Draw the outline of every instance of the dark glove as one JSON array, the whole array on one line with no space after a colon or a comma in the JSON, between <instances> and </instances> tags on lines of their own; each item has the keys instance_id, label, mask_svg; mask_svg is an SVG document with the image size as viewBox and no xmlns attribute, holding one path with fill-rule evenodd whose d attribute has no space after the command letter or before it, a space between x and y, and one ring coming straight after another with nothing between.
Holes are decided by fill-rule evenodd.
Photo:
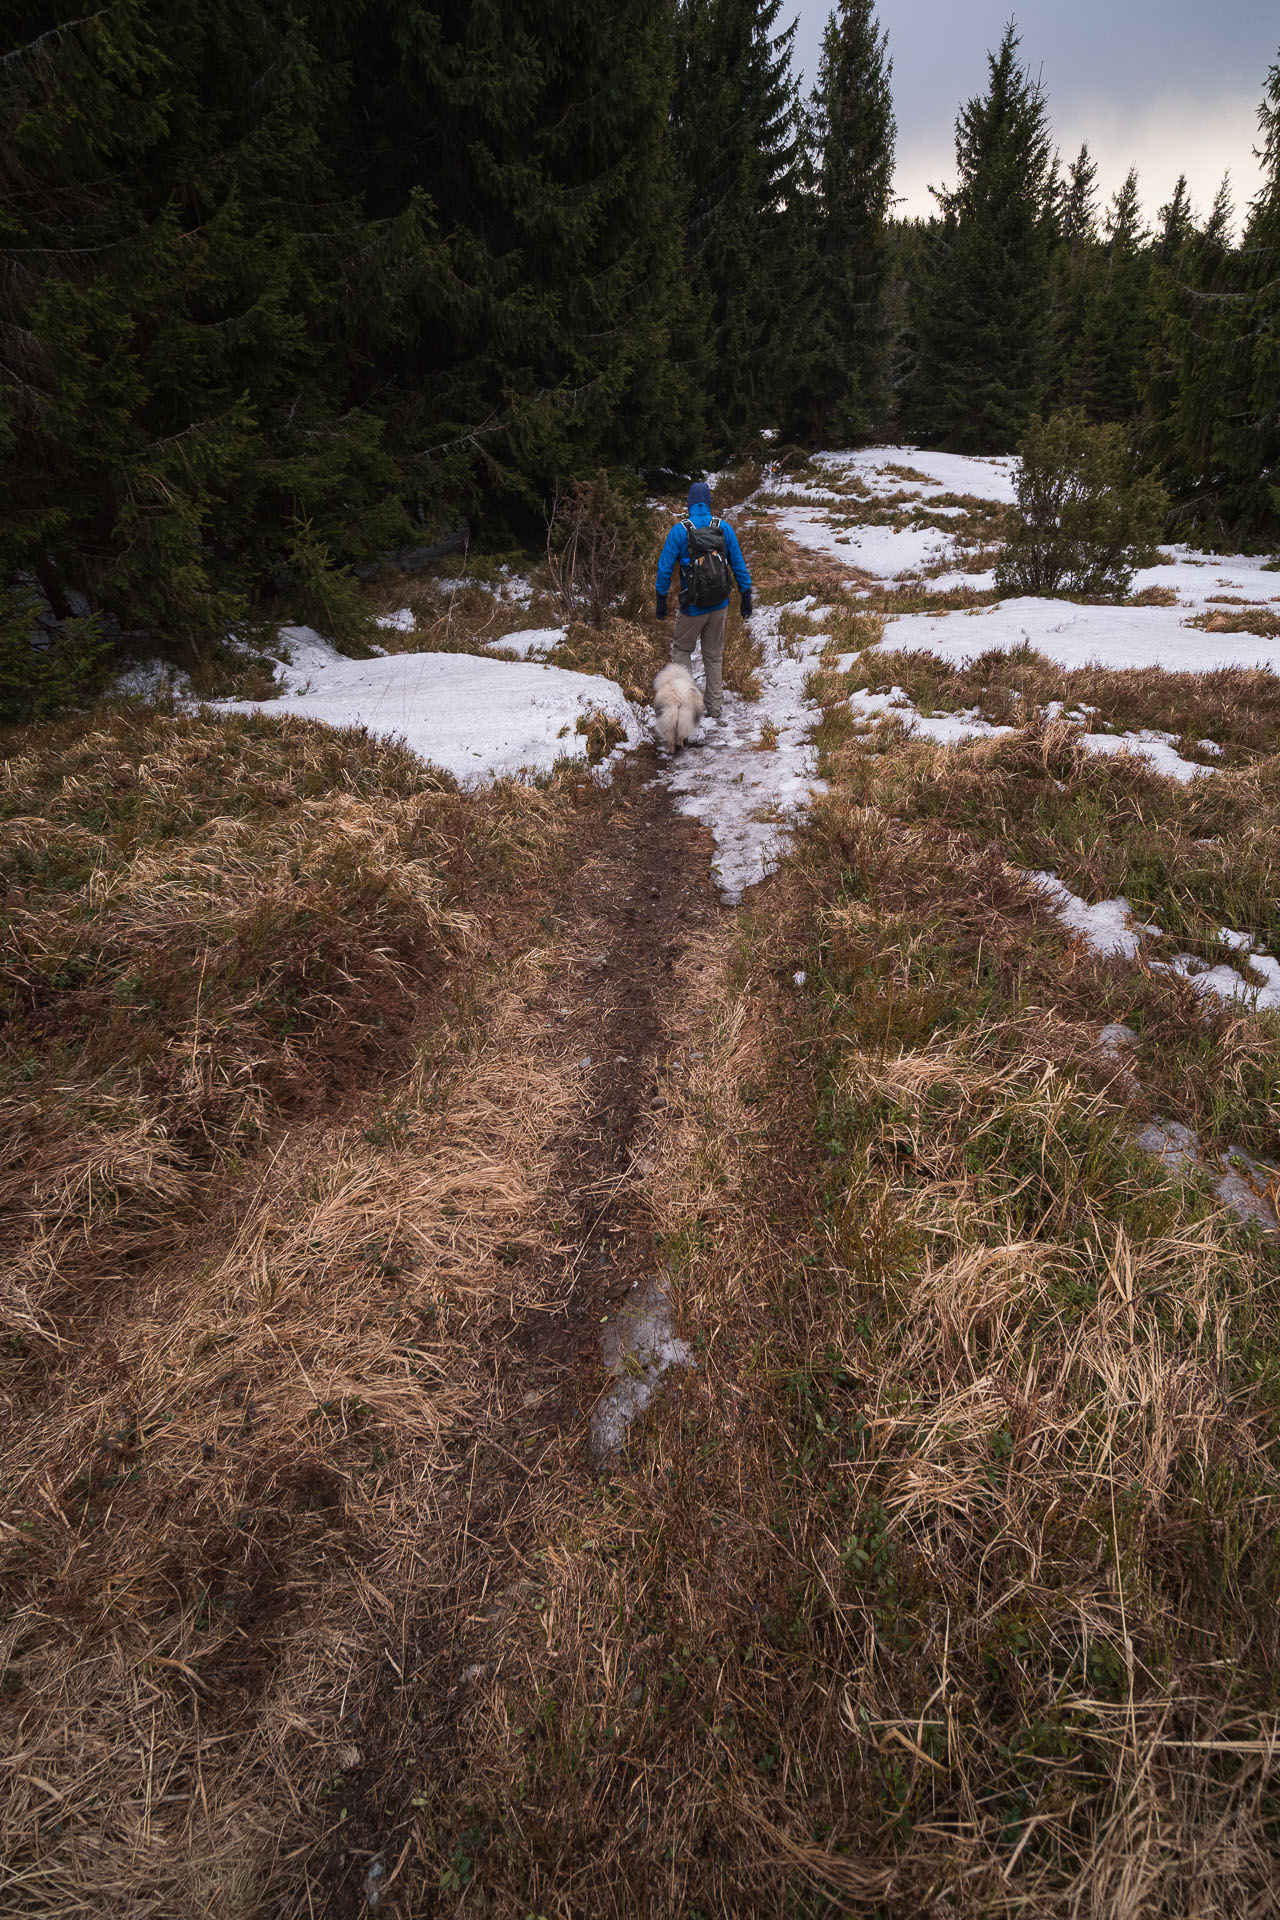
<instances>
[{"instance_id":1,"label":"dark glove","mask_svg":"<svg viewBox=\"0 0 1280 1920\"><path fill-rule=\"evenodd\" d=\"M753 611L753 600L751 592L748 592L741 595L741 613L743 618L749 618Z\"/></svg>"},{"instance_id":2,"label":"dark glove","mask_svg":"<svg viewBox=\"0 0 1280 1920\"><path fill-rule=\"evenodd\" d=\"M664 593L656 593L656 616L660 621L668 616L668 596Z\"/></svg>"}]
</instances>

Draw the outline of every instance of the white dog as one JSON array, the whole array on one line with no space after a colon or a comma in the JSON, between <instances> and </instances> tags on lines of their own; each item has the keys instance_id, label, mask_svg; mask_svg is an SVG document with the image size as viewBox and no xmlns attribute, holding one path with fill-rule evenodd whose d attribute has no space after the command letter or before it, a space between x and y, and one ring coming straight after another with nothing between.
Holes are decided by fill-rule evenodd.
<instances>
[{"instance_id":1,"label":"white dog","mask_svg":"<svg viewBox=\"0 0 1280 1920\"><path fill-rule=\"evenodd\" d=\"M661 669L654 680L654 706L658 733L669 751L686 744L702 720L704 712L704 697L686 668L672 662Z\"/></svg>"}]
</instances>

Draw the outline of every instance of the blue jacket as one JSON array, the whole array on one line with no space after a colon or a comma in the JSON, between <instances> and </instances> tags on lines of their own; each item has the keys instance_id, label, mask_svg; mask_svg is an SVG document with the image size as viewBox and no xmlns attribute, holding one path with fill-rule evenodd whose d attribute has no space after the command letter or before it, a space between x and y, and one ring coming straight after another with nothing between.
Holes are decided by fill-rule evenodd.
<instances>
[{"instance_id":1,"label":"blue jacket","mask_svg":"<svg viewBox=\"0 0 1280 1920\"><path fill-rule=\"evenodd\" d=\"M680 599L682 609L693 613L714 612L729 605L728 596L711 607L687 606L689 557L689 542L683 521L674 525L666 537L658 562L656 578L656 592L661 596L668 593L675 566L679 561L681 586ZM735 533L728 523L720 521L725 536L726 556L740 591L744 595L750 593L752 582ZM709 526L713 517L707 504L696 500L689 508L687 517L696 528Z\"/></svg>"}]
</instances>

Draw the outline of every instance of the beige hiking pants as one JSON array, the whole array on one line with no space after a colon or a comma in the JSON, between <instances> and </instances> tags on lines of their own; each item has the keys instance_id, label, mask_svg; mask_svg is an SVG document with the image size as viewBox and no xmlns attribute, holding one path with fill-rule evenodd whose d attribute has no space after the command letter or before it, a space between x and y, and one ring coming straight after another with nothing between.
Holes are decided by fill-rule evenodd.
<instances>
[{"instance_id":1,"label":"beige hiking pants","mask_svg":"<svg viewBox=\"0 0 1280 1920\"><path fill-rule=\"evenodd\" d=\"M692 654L700 641L705 679L705 703L707 714L719 716L722 705L722 669L727 607L708 612L677 612L671 647L671 660L692 673Z\"/></svg>"}]
</instances>

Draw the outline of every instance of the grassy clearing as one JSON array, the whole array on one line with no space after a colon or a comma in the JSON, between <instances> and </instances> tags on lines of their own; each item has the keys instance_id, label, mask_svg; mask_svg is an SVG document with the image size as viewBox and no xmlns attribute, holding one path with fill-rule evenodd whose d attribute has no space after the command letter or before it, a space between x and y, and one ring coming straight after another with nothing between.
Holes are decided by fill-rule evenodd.
<instances>
[{"instance_id":1,"label":"grassy clearing","mask_svg":"<svg viewBox=\"0 0 1280 1920\"><path fill-rule=\"evenodd\" d=\"M247 1914L290 1910L307 1877L297 1860L339 1823L338 1787L356 1766L338 1726L346 1690L427 1565L449 1567L460 1461L492 1422L493 1380L476 1362L532 1285L505 1249L540 1243L535 1201L574 1079L529 1054L520 993L541 978L539 905L603 805L580 768L537 790L513 785L466 797L397 748L287 720L115 714L34 732L12 743L0 830L7 884L0 1093L9 1140L0 1352L7 1421L0 1495L0 1706L7 1766L0 1810L0 1905L17 1913Z\"/></svg>"},{"instance_id":2,"label":"grassy clearing","mask_svg":"<svg viewBox=\"0 0 1280 1920\"><path fill-rule=\"evenodd\" d=\"M459 1872L493 1912L1112 1914L1270 1912L1280 1861L1280 1480L1275 1410L1280 1374L1277 1249L1131 1147L1132 1131L1153 1110L1274 1155L1280 1024L1200 1006L1179 983L1075 950L1020 877L1017 862L1054 865L1085 891L1157 892L1167 921L1194 880L1210 918L1262 886L1270 852L1230 829L1230 809L1279 825L1270 767L1185 790L1034 733L953 753L859 740L833 710L822 741L829 787L791 868L693 968L677 1018L667 1108L646 1149L666 1260L698 1366L666 1395L600 1488L568 1490L527 1543L530 1586L475 1694L449 1790L421 1784L433 1873ZM1136 1028L1136 1097L1096 1045L1110 1019ZM1218 807L1219 850L1181 871L1207 805Z\"/></svg>"},{"instance_id":3,"label":"grassy clearing","mask_svg":"<svg viewBox=\"0 0 1280 1920\"><path fill-rule=\"evenodd\" d=\"M1159 669L1064 669L1028 646L989 650L961 667L924 652L894 652L890 627L885 646L853 663L841 683L843 690L885 691L898 684L923 713L975 710L994 724L1027 726L1041 724L1055 702L1068 713L1087 716L1090 730L1124 732L1156 727L1192 747L1207 738L1223 750L1224 764L1243 763L1273 752L1280 720L1280 679L1266 671L1231 667L1204 674L1171 674ZM842 653L855 652L857 643L845 645L848 629L837 633Z\"/></svg>"},{"instance_id":4,"label":"grassy clearing","mask_svg":"<svg viewBox=\"0 0 1280 1920\"><path fill-rule=\"evenodd\" d=\"M834 683L821 741L829 787L791 865L694 964L676 1008L667 1102L645 1148L668 1271L698 1364L656 1407L600 1490L565 1497L527 1543L530 1582L477 1689L448 1791L421 1782L428 1873L497 1912L785 1915L1269 1913L1280 1868L1278 1250L1218 1207L1198 1177L1171 1179L1130 1143L1151 1113L1193 1124L1207 1145L1276 1156L1280 1022L1197 1001L1183 982L1074 948L1019 870L1052 866L1090 899L1122 891L1190 947L1225 921L1275 939L1276 762L1261 756L1274 687L1140 675L1051 687L1043 661L986 662L986 681L933 683L942 706L974 705L1008 666L1028 704L1092 693L1108 721L1188 732L1234 714L1240 768L1183 789L1135 761L1089 759L1062 723L953 752L856 731ZM1134 1028L1133 1082L1097 1046L1111 1020ZM837 645L875 640L883 616L844 602ZM776 571L787 599L809 556L782 556Z\"/></svg>"},{"instance_id":5,"label":"grassy clearing","mask_svg":"<svg viewBox=\"0 0 1280 1920\"><path fill-rule=\"evenodd\" d=\"M577 1109L576 1035L546 1044L531 1017L559 936L545 909L552 876L581 859L601 797L579 771L546 790L459 797L392 749L290 723L120 719L30 736L10 787L4 1091L19 1148L10 1171L11 1255L26 1260L55 1196L72 1286L11 1292L3 1541L7 1786L0 1835L9 1907L44 1914L318 1913L336 1860L351 1885L378 1859L388 1914L747 1917L1268 1914L1280 1874L1280 1496L1278 1249L1131 1145L1152 1113L1275 1159L1280 1022L1199 1002L1183 982L1075 948L1020 870L1050 866L1090 899L1122 892L1187 947L1230 923L1276 946L1280 795L1267 678L1068 682L1028 655L989 659L966 678L916 655L818 676L826 792L790 864L661 985L670 1059L632 1150L695 1367L672 1381L606 1476L587 1473L570 1435L546 1434L494 1357L539 1306L535 1276L564 1229L548 1210L552 1144ZM84 1117L52 1134L64 1090L130 1100L182 1146L184 1186L77 1183ZM844 695L874 669L926 700L1038 715L1016 735L951 752L854 727ZM1224 731L1226 772L1186 788L1079 750L1076 728L1038 718L1054 698L1099 706L1090 723ZM779 599L836 605L834 652L870 645L885 622L763 528L751 562ZM1132 1082L1097 1047L1104 1021L1133 1027ZM560 941L558 967L586 966L594 928ZM641 640L612 636L620 671L640 671ZM296 941L295 907L324 896Z\"/></svg>"}]
</instances>

